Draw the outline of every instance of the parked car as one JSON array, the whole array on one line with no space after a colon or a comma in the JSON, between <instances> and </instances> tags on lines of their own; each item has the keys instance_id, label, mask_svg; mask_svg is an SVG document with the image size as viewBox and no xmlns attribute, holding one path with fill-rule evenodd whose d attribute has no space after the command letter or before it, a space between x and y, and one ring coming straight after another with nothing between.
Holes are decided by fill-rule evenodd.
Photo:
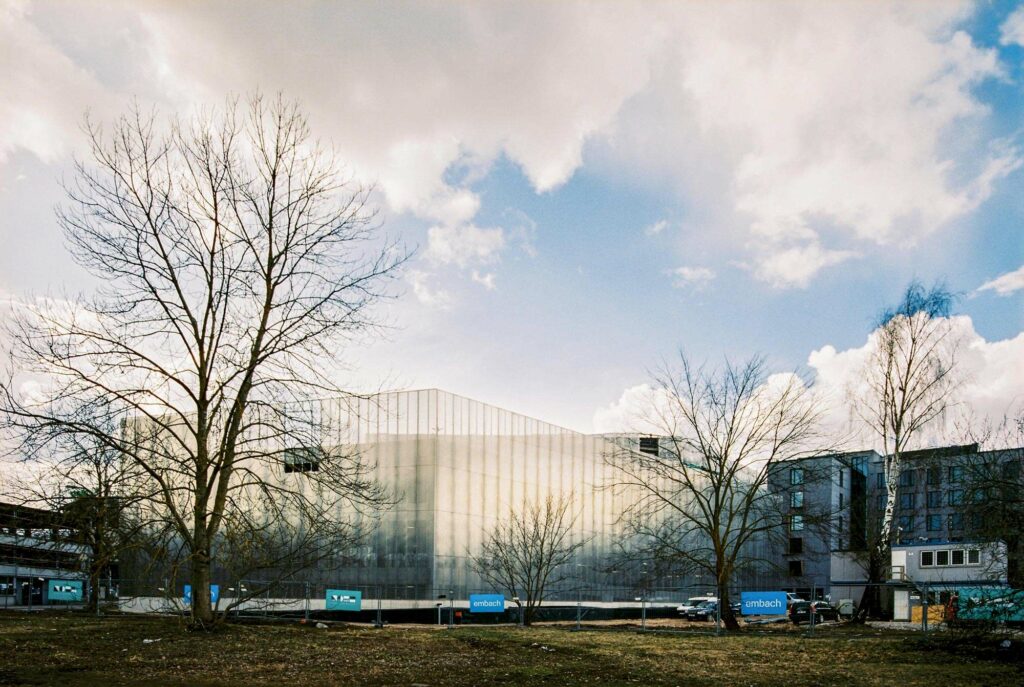
<instances>
[{"instance_id":1,"label":"parked car","mask_svg":"<svg viewBox=\"0 0 1024 687\"><path fill-rule=\"evenodd\" d=\"M718 600L704 602L686 613L686 619L694 621L706 621L715 619L717 615ZM737 602L729 604L735 615L740 613L741 604Z\"/></svg>"},{"instance_id":2,"label":"parked car","mask_svg":"<svg viewBox=\"0 0 1024 687\"><path fill-rule=\"evenodd\" d=\"M807 601L794 593L788 592L786 593L787 603L787 609L794 603L796 602Z\"/></svg>"},{"instance_id":3,"label":"parked car","mask_svg":"<svg viewBox=\"0 0 1024 687\"><path fill-rule=\"evenodd\" d=\"M825 601L818 601L810 602L809 601L797 601L790 605L788 615L790 619L794 624L809 623L813 612L815 624L828 620L834 621L838 620L839 614L837 609Z\"/></svg>"},{"instance_id":4,"label":"parked car","mask_svg":"<svg viewBox=\"0 0 1024 687\"><path fill-rule=\"evenodd\" d=\"M701 603L718 600L713 596L700 596L696 597L692 597L682 604L677 607L677 612L681 615L685 617L689 611L696 609Z\"/></svg>"}]
</instances>

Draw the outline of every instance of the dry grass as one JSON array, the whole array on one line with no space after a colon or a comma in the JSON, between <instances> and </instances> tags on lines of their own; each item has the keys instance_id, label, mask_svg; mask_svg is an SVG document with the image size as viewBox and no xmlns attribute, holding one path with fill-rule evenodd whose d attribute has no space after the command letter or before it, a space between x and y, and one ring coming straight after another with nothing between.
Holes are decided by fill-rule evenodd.
<instances>
[{"instance_id":1,"label":"dry grass","mask_svg":"<svg viewBox=\"0 0 1024 687\"><path fill-rule=\"evenodd\" d=\"M705 635L595 630L573 634L564 625L521 629L513 627L460 627L453 631L421 626L392 626L379 631L363 626L336 625L327 630L294 624L232 626L212 634L188 633L178 620L162 618L104 618L36 613L32 614L0 614L0 684L119 685L491 685L496 684L611 685L902 685L1021 684L1024 676L1017 664L999 662L988 648L970 652L904 635L879 633L860 637L840 628L824 629L813 639L788 631L718 638Z\"/></svg>"}]
</instances>

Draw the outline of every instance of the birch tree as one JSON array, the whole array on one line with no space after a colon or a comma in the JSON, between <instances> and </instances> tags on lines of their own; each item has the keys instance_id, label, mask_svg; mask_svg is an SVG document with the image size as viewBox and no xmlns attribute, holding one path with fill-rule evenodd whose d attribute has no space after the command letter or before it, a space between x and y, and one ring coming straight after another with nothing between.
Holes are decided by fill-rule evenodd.
<instances>
[{"instance_id":1,"label":"birch tree","mask_svg":"<svg viewBox=\"0 0 1024 687\"><path fill-rule=\"evenodd\" d=\"M872 350L862 372L863 386L852 394L855 411L874 434L882 453L886 497L877 539L869 554L867 599L861 605L862 614L877 610L878 598L876 585L882 582L891 551L894 518L904 454L922 440L924 432L943 415L952 402L951 398L960 382L957 371L958 342L949 316L955 296L941 284L928 289L915 280L907 288L899 304L883 312L872 336Z\"/></svg>"}]
</instances>

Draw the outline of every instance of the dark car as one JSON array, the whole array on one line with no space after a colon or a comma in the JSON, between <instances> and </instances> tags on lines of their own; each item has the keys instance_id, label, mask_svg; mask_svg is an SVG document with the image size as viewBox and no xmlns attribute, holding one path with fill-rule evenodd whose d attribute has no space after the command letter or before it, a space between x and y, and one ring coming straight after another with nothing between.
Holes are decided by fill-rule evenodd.
<instances>
[{"instance_id":1,"label":"dark car","mask_svg":"<svg viewBox=\"0 0 1024 687\"><path fill-rule=\"evenodd\" d=\"M714 620L717 615L717 601L706 601L691 609L686 612L686 616L687 620L696 621L703 621ZM740 610L740 603L732 603L730 606L735 614L739 614Z\"/></svg>"},{"instance_id":2,"label":"dark car","mask_svg":"<svg viewBox=\"0 0 1024 687\"><path fill-rule=\"evenodd\" d=\"M794 624L809 623L813 612L815 624L830 620L833 621L838 620L839 615L838 610L827 602L823 601L816 601L812 602L804 601L796 601L790 605L788 613L790 619Z\"/></svg>"}]
</instances>

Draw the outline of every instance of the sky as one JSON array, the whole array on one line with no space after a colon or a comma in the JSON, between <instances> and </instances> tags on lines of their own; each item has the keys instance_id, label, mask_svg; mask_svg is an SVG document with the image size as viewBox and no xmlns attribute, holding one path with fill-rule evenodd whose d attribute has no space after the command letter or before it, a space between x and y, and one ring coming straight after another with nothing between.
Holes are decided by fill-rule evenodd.
<instances>
[{"instance_id":1,"label":"sky","mask_svg":"<svg viewBox=\"0 0 1024 687\"><path fill-rule=\"evenodd\" d=\"M74 156L83 154L82 117L109 122L134 101L173 117L220 104L230 95L280 91L303 104L316 135L332 143L355 178L374 185L384 231L415 249L396 299L381 307L385 336L338 353L348 364L341 383L356 389L438 387L585 432L623 430L654 369L681 349L698 361L764 355L772 371L803 371L834 391L856 377L877 312L897 300L909 280L944 281L961 296L956 324L969 342L967 402L991 417L1008 411L1024 398L1024 7L1008 2L604 2L578 3L411 2L0 2L0 296L9 300L56 292L87 292L96 285L67 254L53 213Z\"/></svg>"}]
</instances>

